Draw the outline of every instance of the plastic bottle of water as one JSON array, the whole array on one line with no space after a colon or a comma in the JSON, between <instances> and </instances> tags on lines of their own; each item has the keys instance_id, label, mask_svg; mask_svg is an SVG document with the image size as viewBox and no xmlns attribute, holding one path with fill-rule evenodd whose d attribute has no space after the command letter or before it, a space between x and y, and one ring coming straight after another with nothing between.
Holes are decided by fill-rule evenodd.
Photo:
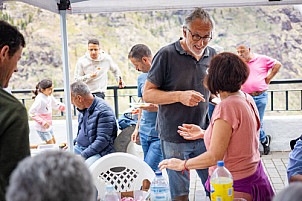
<instances>
[{"instance_id":1,"label":"plastic bottle of water","mask_svg":"<svg viewBox=\"0 0 302 201\"><path fill-rule=\"evenodd\" d=\"M214 201L232 201L234 198L233 183L233 179L231 174L224 166L224 161L218 161L217 163L217 167L212 174L210 181L211 200Z\"/></svg>"},{"instance_id":2,"label":"plastic bottle of water","mask_svg":"<svg viewBox=\"0 0 302 201\"><path fill-rule=\"evenodd\" d=\"M154 174L156 174L156 176L152 182L150 187L151 197L151 201L169 201L170 199L170 193L169 186L167 182L162 175L162 172L158 171Z\"/></svg>"},{"instance_id":3,"label":"plastic bottle of water","mask_svg":"<svg viewBox=\"0 0 302 201\"><path fill-rule=\"evenodd\" d=\"M112 185L107 185L106 188L105 196L104 197L104 201L119 201L119 198L117 194L114 190L114 186Z\"/></svg>"}]
</instances>

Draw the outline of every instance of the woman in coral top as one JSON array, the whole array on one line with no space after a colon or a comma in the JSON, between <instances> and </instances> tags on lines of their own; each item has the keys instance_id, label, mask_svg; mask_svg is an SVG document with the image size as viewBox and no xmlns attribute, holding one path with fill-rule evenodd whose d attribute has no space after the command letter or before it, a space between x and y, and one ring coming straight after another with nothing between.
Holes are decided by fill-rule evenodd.
<instances>
[{"instance_id":1,"label":"woman in coral top","mask_svg":"<svg viewBox=\"0 0 302 201\"><path fill-rule=\"evenodd\" d=\"M36 86L36 90L32 92L34 93L33 99L35 99L35 100L33 104L29 110L29 115L35 122L35 128L41 139L47 143L45 144L55 144L56 142L53 132L52 123L52 107L61 111L65 111L65 107L64 104L58 101L54 98L52 94L53 92L53 85L52 80L48 79L43 79L43 80L39 82ZM37 145L31 145L31 148L37 148Z\"/></svg>"},{"instance_id":2,"label":"woman in coral top","mask_svg":"<svg viewBox=\"0 0 302 201\"><path fill-rule=\"evenodd\" d=\"M165 160L160 163L160 169L166 168L180 171L183 170L209 168L210 177L216 167L217 161L224 160L225 166L231 173L233 177L234 196L256 201L266 201L270 200L274 194L268 179L264 171L261 163L259 151L258 152L260 122L257 108L251 96L244 92L240 91L241 86L247 79L249 72L247 65L235 54L226 52L216 55L211 61L207 76L204 81L204 83L212 94L219 95L222 101L215 107L210 124L206 131L202 130L199 126L191 124L184 124L179 127L179 134L188 140L194 140L200 138L204 138L207 152L189 160L169 159ZM209 191L209 178L206 185Z\"/></svg>"}]
</instances>

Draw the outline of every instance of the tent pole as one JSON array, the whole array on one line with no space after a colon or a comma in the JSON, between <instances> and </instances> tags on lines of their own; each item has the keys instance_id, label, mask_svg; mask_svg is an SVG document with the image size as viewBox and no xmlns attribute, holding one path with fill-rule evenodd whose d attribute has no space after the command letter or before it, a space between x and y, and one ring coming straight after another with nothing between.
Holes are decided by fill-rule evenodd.
<instances>
[{"instance_id":1,"label":"tent pole","mask_svg":"<svg viewBox=\"0 0 302 201\"><path fill-rule=\"evenodd\" d=\"M63 64L64 84L64 94L65 100L66 124L67 140L68 146L70 151L73 152L73 135L72 126L71 99L70 87L69 72L68 48L67 29L66 10L59 10L60 14L61 35L62 47L62 52L63 58L62 56Z\"/></svg>"}]
</instances>

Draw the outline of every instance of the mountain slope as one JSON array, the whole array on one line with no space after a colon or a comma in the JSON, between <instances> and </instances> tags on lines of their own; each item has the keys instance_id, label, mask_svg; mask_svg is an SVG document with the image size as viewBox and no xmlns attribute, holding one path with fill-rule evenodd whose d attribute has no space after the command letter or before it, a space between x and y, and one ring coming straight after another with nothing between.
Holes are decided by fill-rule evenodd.
<instances>
[{"instance_id":1,"label":"mountain slope","mask_svg":"<svg viewBox=\"0 0 302 201\"><path fill-rule=\"evenodd\" d=\"M149 46L154 54L163 46L179 39L182 35L182 28L183 18L190 11L184 10L177 11L164 11L94 14L68 15L67 20L71 82L73 79L74 69L77 59L86 52L88 38L100 38L102 48L111 55L122 71L126 84L136 84L137 73L130 66L127 57L130 48L137 43L143 43ZM252 45L252 51L270 56L279 60L284 65L275 79L288 79L301 78L302 50L301 52L302 17L300 12L291 6L272 6L266 7L226 8L212 9L208 10L216 23L215 31L210 46L219 47L225 51L235 52L235 44L241 40L249 40ZM13 75L10 85L11 89L34 88L37 82L43 78L50 77L54 80L55 87L63 87L60 24L59 15L21 3L5 3L0 17L18 26L26 37L27 46L24 50L23 56L19 64L19 72ZM109 85L116 84L110 72Z\"/></svg>"}]
</instances>

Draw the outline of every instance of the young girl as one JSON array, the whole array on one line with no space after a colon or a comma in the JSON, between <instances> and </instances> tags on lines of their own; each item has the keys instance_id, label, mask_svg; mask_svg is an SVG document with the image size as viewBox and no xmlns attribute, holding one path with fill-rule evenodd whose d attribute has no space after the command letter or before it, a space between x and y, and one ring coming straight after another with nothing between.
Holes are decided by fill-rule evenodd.
<instances>
[{"instance_id":1,"label":"young girl","mask_svg":"<svg viewBox=\"0 0 302 201\"><path fill-rule=\"evenodd\" d=\"M39 82L36 86L36 90L31 92L35 93L34 94L33 99L36 99L35 100L33 104L29 110L29 115L34 121L35 119L35 127L37 132L43 141L44 141L48 144L55 144L56 142L55 138L54 137L52 126L52 107L61 111L65 111L65 105L54 98L52 94L53 92L53 85L51 80L49 79L43 79L43 80ZM33 148L37 148L37 144L30 147Z\"/></svg>"}]
</instances>

